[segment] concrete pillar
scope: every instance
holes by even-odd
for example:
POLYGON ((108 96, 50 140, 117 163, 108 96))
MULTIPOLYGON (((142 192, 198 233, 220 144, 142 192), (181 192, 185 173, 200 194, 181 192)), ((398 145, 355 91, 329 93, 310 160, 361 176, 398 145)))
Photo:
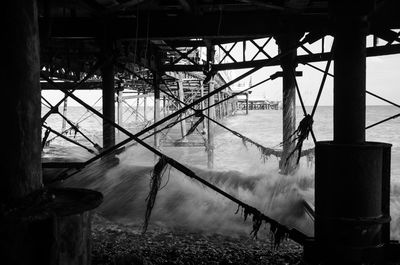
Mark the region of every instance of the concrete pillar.
MULTIPOLYGON (((153 78, 154 98, 154 123, 158 122, 160 119, 160 96, 159 79, 158 74, 155 72, 153 72, 153 78)), ((160 135, 161 134, 157 133, 155 134, 154 135, 154 147, 158 148, 160 145, 160 135)), ((159 127, 155 127, 153 131, 157 131, 159 127)))
MULTIPOLYGON (((283 134, 283 145, 282 156, 280 162, 280 169, 282 174, 291 174, 296 168, 296 164, 297 154, 293 155, 288 159, 289 154, 294 150, 296 144, 291 137, 296 129, 296 97, 295 76, 295 72, 297 65, 296 61, 297 51, 293 50, 281 59, 282 77, 282 87, 283 85, 282 94, 282 110, 283 126, 282 130, 283 134)), ((281 53, 286 53, 297 45, 300 35, 296 34, 287 34, 285 35, 277 36, 276 39, 278 45, 281 53)))
MULTIPOLYGON (((114 72, 114 66, 111 61, 105 65, 101 68, 102 82, 102 90, 103 98, 102 96, 103 115, 111 121, 115 121, 115 95, 114 72)), ((115 145, 115 128, 110 124, 104 121, 103 122, 103 148, 108 148, 115 145)), ((103 49, 105 54, 109 54, 112 48, 111 43, 107 42, 103 49)))

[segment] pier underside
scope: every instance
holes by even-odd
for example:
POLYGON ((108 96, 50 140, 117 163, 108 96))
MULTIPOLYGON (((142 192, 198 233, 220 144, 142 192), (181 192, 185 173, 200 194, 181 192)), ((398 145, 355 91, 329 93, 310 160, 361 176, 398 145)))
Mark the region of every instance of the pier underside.
POLYGON ((392 0, 346 1, 306 0, 283 1, 233 0, 173 0, 163 1, 141 0, 79 0, 75 1, 17 0, 5 3, 6 28, 3 113, 7 127, 4 148, 5 157, 2 161, 3 175, 0 196, 0 233, 1 259, 7 264, 90 264, 90 211, 101 205, 103 195, 90 189, 54 188, 58 184, 100 160, 111 167, 118 164, 118 155, 132 144, 138 144, 155 154, 155 162, 147 204, 146 223, 150 216, 159 188, 159 179, 168 165, 238 205, 246 217, 251 216, 255 236, 263 223, 269 224, 276 244, 287 237, 304 246, 304 262, 312 264, 400 264, 399 243, 390 239, 390 143, 366 142, 365 108, 366 88, 366 57, 399 54, 400 2, 392 0), (280 174, 290 177, 296 172, 300 157, 315 153, 315 235, 310 237, 293 228, 285 226, 203 178, 180 162, 163 153, 163 147, 206 147, 208 169, 214 168, 215 130, 219 127, 256 146, 264 157, 275 156, 279 159, 280 174), (268 148, 225 126, 223 120, 232 115, 245 114, 258 109, 283 110, 282 149, 268 148), (318 142, 312 130, 313 119, 327 76, 334 76, 334 120, 332 141, 318 142), (296 79, 304 74, 295 70, 300 63, 325 73, 312 112, 307 113, 296 79), (42 152, 57 137, 89 152, 90 158, 84 161, 67 160, 49 161, 42 159, 42 152), (100 142, 89 135, 78 123, 67 118, 68 103, 72 98, 98 119, 102 137, 100 142), (248 100, 251 89, 278 78, 282 80, 282 100, 278 102, 248 100), (278 65, 281 70, 259 82, 236 86, 261 69, 278 65), (73 92, 101 90, 101 108, 84 101, 73 92), (50 90, 61 91, 63 96, 57 103, 51 102, 41 92, 50 90), (46 121, 57 115, 63 121, 61 130, 53 128, 46 121), (304 113, 300 125, 296 126, 296 96, 304 113), (315 142, 315 149, 302 150, 303 141, 309 136, 315 142), (326 69, 315 67, 314 62, 326 62, 326 69), (228 75, 231 70, 242 70, 236 77, 228 75), (325 43, 328 38, 333 39, 332 48, 325 43), (71 136, 71 132, 81 138, 82 142, 71 136), (335 194, 339 189, 342 195, 339 200, 335 194), (333 62, 333 75, 328 71, 333 62))

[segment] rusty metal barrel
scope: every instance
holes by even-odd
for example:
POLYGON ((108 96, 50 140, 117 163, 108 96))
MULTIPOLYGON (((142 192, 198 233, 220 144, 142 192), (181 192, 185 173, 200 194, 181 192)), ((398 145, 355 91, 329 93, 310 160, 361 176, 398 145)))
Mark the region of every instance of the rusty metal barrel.
POLYGON ((390 181, 390 144, 374 142, 368 142, 357 144, 338 144, 334 142, 318 142, 315 151, 315 215, 315 245, 320 255, 319 259, 325 263, 334 263, 338 264, 370 262, 381 262, 384 258, 385 244, 389 243, 389 235, 390 215, 389 211, 390 181))

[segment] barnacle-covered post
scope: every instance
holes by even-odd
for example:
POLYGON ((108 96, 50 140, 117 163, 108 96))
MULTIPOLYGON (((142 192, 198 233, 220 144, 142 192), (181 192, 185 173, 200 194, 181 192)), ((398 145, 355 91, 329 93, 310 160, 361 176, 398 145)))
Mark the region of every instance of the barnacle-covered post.
POLYGON ((315 152, 315 239, 305 246, 305 258, 313 262, 320 264, 391 264, 394 252, 399 252, 398 244, 390 240, 389 230, 390 224, 389 199, 390 193, 390 144, 374 142, 367 142, 365 136, 366 82, 366 36, 368 32, 368 23, 367 16, 373 8, 374 1, 330 1, 330 11, 334 19, 334 36, 335 40, 334 55, 334 141, 317 142, 315 152))
POLYGON ((280 169, 282 174, 291 174, 296 168, 296 156, 288 156, 295 148, 295 141, 293 141, 293 134, 296 129, 296 99, 295 74, 295 70, 297 66, 296 58, 297 54, 297 50, 292 50, 297 44, 301 36, 301 35, 293 33, 287 33, 275 37, 277 43, 279 48, 280 52, 287 54, 281 59, 282 77, 282 96, 283 140, 283 150, 280 162, 280 169))

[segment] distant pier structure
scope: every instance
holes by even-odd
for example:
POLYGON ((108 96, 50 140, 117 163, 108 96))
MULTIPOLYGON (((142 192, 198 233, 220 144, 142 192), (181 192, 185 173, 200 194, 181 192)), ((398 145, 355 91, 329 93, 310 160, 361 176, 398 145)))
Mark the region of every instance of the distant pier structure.
POLYGON ((255 99, 238 99, 237 102, 237 110, 243 110, 241 111, 252 110, 278 110, 279 108, 280 102, 274 101, 263 100, 255 99))

